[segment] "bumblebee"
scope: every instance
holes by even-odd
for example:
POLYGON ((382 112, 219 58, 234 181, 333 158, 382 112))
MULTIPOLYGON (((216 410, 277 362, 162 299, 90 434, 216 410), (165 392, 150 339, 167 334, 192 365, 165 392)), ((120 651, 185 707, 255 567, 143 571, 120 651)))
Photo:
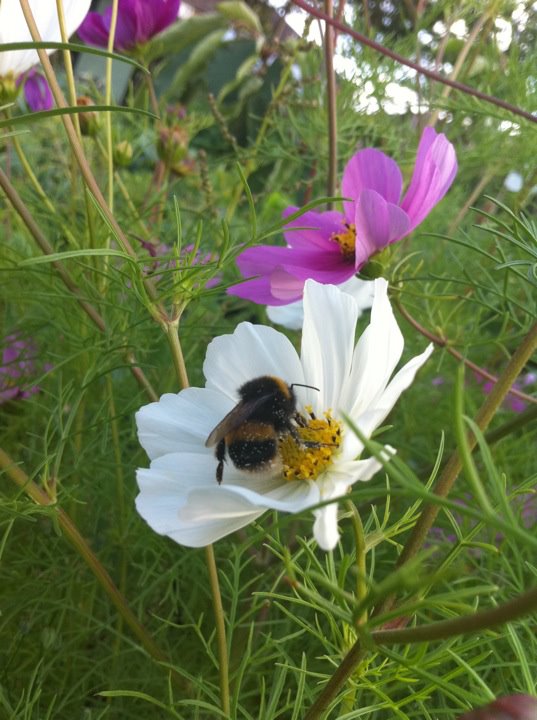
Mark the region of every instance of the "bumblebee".
POLYGON ((278 457, 279 437, 290 433, 296 441, 303 445, 313 445, 313 443, 302 443, 294 423, 300 423, 300 416, 297 412, 294 385, 289 385, 280 378, 266 375, 250 380, 240 387, 238 391, 240 401, 211 432, 206 441, 206 447, 216 446, 215 454, 217 461, 216 478, 218 485, 222 483, 224 463, 227 454, 237 469, 252 472, 261 472, 268 469, 278 457))

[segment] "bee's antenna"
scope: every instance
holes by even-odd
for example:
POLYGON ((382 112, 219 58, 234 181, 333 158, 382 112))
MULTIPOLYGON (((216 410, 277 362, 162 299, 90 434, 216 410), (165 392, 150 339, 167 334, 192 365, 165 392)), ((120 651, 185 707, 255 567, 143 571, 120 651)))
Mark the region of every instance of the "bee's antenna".
POLYGON ((292 383, 290 387, 292 388, 296 386, 304 387, 308 388, 313 389, 319 392, 320 390, 320 389, 314 386, 309 385, 305 384, 297 383, 292 383))

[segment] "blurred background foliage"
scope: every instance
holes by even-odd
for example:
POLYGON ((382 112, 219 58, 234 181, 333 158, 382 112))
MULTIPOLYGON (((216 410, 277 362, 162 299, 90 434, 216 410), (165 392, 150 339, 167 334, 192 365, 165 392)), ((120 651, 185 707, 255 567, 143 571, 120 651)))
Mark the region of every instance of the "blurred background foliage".
MULTIPOLYGON (((0 195, 1 256, 0 313, 4 350, 15 335, 32 344, 32 373, 20 382, 40 392, 0 404, 1 446, 67 511, 183 680, 172 686, 166 670, 142 651, 89 570, 61 535, 53 507, 38 507, 3 475, 0 511, 0 718, 217 718, 218 682, 211 603, 203 554, 154 535, 134 511, 135 469, 148 463, 135 436, 134 412, 149 400, 130 375, 127 360, 133 353, 159 395, 178 388, 165 337, 150 315, 139 278, 151 276, 166 307, 178 296, 189 301, 179 327, 192 386, 203 384, 202 363, 207 344, 216 335, 231 331, 240 320, 266 322, 265 309, 225 296, 225 287, 239 279, 232 259, 243 247, 280 222, 283 208, 325 196, 328 155, 325 78, 316 20, 295 33, 284 20, 298 15, 292 4, 198 2, 182 6, 182 19, 146 48, 162 119, 116 113, 112 118, 115 159, 114 212, 138 254, 138 266, 117 256, 81 255, 63 261, 85 297, 105 317, 106 332, 98 332, 48 263, 35 262, 40 253, 5 197, 0 195), (192 265, 185 248, 195 243, 204 260, 192 265), (253 195, 250 207, 238 165, 253 195)), ((358 148, 376 146, 398 161, 409 180, 421 129, 430 121, 455 144, 460 170, 452 190, 413 236, 395 246, 387 271, 394 297, 421 325, 491 373, 499 374, 536 315, 536 225, 535 124, 430 81, 342 35, 337 45, 339 169, 358 148)), ((350 519, 342 518, 343 541, 333 558, 312 550, 309 517, 267 516, 255 526, 216 544, 230 644, 234 718, 300 718, 355 637, 350 611, 316 576, 352 590, 354 553, 350 519), (289 583, 290 569, 310 588, 307 601, 289 583)), ((367 36, 427 66, 530 111, 537 104, 536 3, 512 1, 362 1, 344 5, 343 19, 367 36)), ((449 718, 504 693, 536 693, 537 643, 530 620, 473 637, 380 651, 358 668, 333 718, 449 718)), ((463 511, 474 502, 463 476, 453 497, 461 503, 461 518, 444 511, 409 597, 419 597, 418 621, 449 618, 511 597, 535 581, 535 561, 518 536, 479 525, 463 511), (432 588, 429 573, 443 570, 432 588)), ((15 127, 16 137, 0 137, 0 162, 57 252, 104 248, 110 233, 79 181, 58 118, 15 127), (20 144, 49 203, 26 176, 16 145, 20 144)), ((446 453, 455 447, 452 405, 456 361, 439 348, 391 417, 385 436, 416 475, 426 482, 444 436, 446 453)), ((373 586, 388 577, 420 503, 409 485, 389 488, 381 475, 352 494, 366 524, 369 580, 373 586)), ((536 489, 534 417, 491 445, 499 479, 494 486, 481 455, 476 458, 496 501, 508 496, 520 524, 525 501, 536 489)), ((152 111, 145 75, 114 62, 114 102, 152 111)), ((84 148, 102 188, 108 185, 103 117, 88 110, 84 148)), ((77 93, 101 104, 105 88, 102 62, 83 54, 76 63, 77 93)), ((484 382, 466 372, 465 412, 472 417, 484 398, 484 382)), ((407 356, 421 350, 427 341, 398 313, 407 356)), ((495 431, 518 417, 507 404, 493 421, 495 431)), ((535 363, 524 391, 535 392, 535 363)), ((64 82, 60 58, 55 67, 64 82)))

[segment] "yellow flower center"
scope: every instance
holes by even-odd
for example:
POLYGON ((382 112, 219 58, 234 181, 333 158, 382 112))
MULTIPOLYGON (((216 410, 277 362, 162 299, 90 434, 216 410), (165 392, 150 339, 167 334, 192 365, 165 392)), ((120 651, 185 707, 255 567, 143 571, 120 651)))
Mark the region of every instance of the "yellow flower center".
POLYGON ((314 480, 330 465, 333 455, 340 446, 342 439, 342 428, 340 423, 332 417, 330 410, 326 411, 323 419, 317 418, 311 408, 306 408, 309 418, 300 414, 297 430, 301 443, 291 434, 283 435, 279 442, 280 455, 283 463, 283 475, 286 480, 314 480))
POLYGON ((330 239, 335 242, 340 246, 341 253, 346 257, 354 257, 355 252, 356 234, 355 224, 344 223, 344 230, 341 232, 332 234, 330 239))

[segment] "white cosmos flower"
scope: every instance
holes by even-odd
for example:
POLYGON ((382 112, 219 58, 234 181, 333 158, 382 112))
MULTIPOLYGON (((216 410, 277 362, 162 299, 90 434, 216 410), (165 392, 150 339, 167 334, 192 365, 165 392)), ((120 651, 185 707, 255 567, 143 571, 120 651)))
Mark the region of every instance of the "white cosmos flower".
MULTIPOLYGON (((297 330, 302 328, 304 320, 303 300, 301 299, 286 305, 276 306, 267 306, 267 315, 270 321, 292 330, 297 330)), ((374 291, 374 281, 363 280, 354 276, 337 286, 340 290, 349 294, 355 299, 359 310, 359 317, 361 312, 371 307, 373 301, 374 291)))
MULTIPOLYGON (((304 294, 304 323, 300 357, 287 337, 270 327, 241 323, 232 334, 218 337, 209 344, 203 369, 206 379, 206 388, 188 388, 177 394, 165 394, 156 402, 143 407, 136 415, 139 438, 151 461, 149 469, 139 469, 137 475, 140 493, 136 499, 137 510, 155 531, 190 547, 204 546, 248 524, 270 509, 296 513, 322 502, 342 498, 355 482, 368 480, 382 467, 375 458, 359 460, 363 445, 343 423, 343 413, 350 417, 367 438, 383 422, 399 396, 412 382, 416 372, 431 354, 432 346, 411 360, 390 379, 403 351, 403 338, 394 317, 388 298, 386 281, 378 278, 375 282, 375 293, 370 323, 355 346, 355 330, 359 309, 353 297, 333 286, 307 281, 304 294), (294 387, 298 411, 310 421, 312 412, 319 420, 331 412, 331 432, 339 426, 341 433, 341 445, 310 450, 302 448, 287 435, 285 441, 302 455, 324 452, 329 458, 320 474, 309 479, 286 479, 281 466, 271 473, 255 474, 237 470, 229 458, 225 464, 222 484, 218 487, 215 477, 217 462, 213 448, 204 447, 207 437, 239 400, 237 391, 245 382, 264 375, 276 376, 289 384, 304 383, 314 388, 294 387)), ((338 542, 337 501, 314 510, 314 536, 322 549, 332 550, 338 542)))
MULTIPOLYGON (((24 17, 19 0, 0 0, 0 43, 17 42, 31 42, 32 38, 24 17)), ((30 0, 29 4, 43 41, 57 42, 61 41, 61 36, 57 14, 56 0, 30 0)), ((18 76, 39 62, 36 50, 21 50, 4 52, 0 51, 0 77, 13 73, 14 76, 18 76)), ((66 29, 68 36, 74 33, 85 18, 92 0, 63 0, 63 5, 66 22, 66 29)), ((54 50, 47 50, 48 54, 54 50)))

